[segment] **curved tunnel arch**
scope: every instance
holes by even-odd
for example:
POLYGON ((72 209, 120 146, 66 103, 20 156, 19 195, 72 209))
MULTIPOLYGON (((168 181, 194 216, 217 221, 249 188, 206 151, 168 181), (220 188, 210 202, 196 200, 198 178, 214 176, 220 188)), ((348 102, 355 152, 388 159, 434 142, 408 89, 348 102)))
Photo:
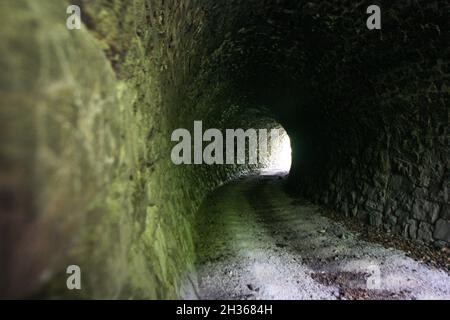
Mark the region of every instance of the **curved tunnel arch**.
POLYGON ((0 284, 5 292, 19 297, 40 291, 45 296, 73 294, 64 292, 62 266, 74 260, 88 270, 84 295, 91 297, 138 297, 165 298, 177 296, 182 272, 192 266, 195 254, 192 234, 196 212, 203 199, 220 184, 255 169, 241 166, 174 166, 170 161, 170 133, 177 128, 191 128, 194 120, 202 120, 210 128, 271 127, 278 121, 288 132, 292 147, 292 166, 289 180, 291 188, 316 202, 330 206, 345 215, 431 245, 448 245, 450 228, 448 187, 448 56, 449 20, 444 1, 412 1, 405 4, 377 1, 383 9, 383 27, 381 31, 367 31, 366 26, 365 2, 343 1, 222 1, 196 0, 76 1, 82 8, 84 25, 89 29, 74 34, 60 24, 60 12, 65 12, 64 5, 44 0, 39 8, 29 0, 21 0, 12 5, 4 1, 0 12, 16 12, 19 18, 4 14, 8 26, 1 34, 5 44, 0 50, 8 78, 0 76, 3 99, 12 107, 1 111, 7 115, 19 113, 20 125, 4 127, 4 136, 11 141, 6 150, 19 150, 13 153, 4 152, 4 188, 18 199, 9 209, 24 218, 9 230, 25 230, 20 236, 8 238, 2 252, 9 277, 0 284), (32 268, 15 266, 22 260, 13 252, 25 247, 32 268), (25 202, 33 204, 33 220, 20 204, 25 202), (21 132, 20 126, 32 127, 38 135, 21 132), (55 252, 44 257, 40 252, 55 252), (43 285, 42 274, 49 276, 43 285), (56 236, 65 241, 54 242, 56 236))

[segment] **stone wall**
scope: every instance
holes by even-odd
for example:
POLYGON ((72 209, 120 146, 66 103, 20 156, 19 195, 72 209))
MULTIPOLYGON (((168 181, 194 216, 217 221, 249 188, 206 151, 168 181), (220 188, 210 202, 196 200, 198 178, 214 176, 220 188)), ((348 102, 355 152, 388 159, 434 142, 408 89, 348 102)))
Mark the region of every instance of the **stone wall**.
POLYGON ((315 100, 320 111, 312 125, 310 139, 302 154, 312 154, 311 161, 305 163, 308 173, 304 181, 304 191, 318 202, 331 206, 349 216, 356 217, 365 222, 403 235, 407 238, 438 246, 448 244, 450 240, 449 199, 449 157, 450 153, 449 132, 449 105, 450 89, 448 85, 449 69, 448 57, 450 52, 445 40, 449 35, 448 7, 441 1, 389 4, 382 1, 383 17, 383 29, 379 32, 358 31, 359 36, 355 37, 353 29, 346 29, 345 25, 358 20, 357 12, 349 12, 344 16, 326 16, 324 11, 331 9, 317 8, 317 14, 325 16, 321 23, 331 27, 320 29, 321 37, 328 40, 330 46, 317 62, 320 66, 312 76, 312 82, 318 84, 315 100), (343 20, 337 24, 335 19, 343 20))
POLYGON ((450 234, 448 214, 449 198, 449 85, 449 48, 446 40, 449 36, 448 4, 443 1, 406 1, 402 3, 393 3, 389 1, 363 2, 356 4, 352 1, 268 2, 217 2, 204 1, 202 6, 210 19, 205 25, 214 39, 205 35, 202 44, 217 43, 217 48, 210 54, 214 71, 223 75, 219 80, 232 79, 229 96, 237 95, 239 104, 248 108, 266 108, 289 132, 293 149, 293 165, 291 173, 291 185, 309 198, 368 223, 405 236, 410 239, 438 246, 448 245, 450 234), (366 26, 368 4, 378 4, 382 11, 382 30, 369 31, 366 26))
MULTIPOLYGON (((186 16, 184 5, 165 7, 158 1, 81 1, 83 30, 66 30, 66 3, 53 1, 9 0, 0 3, 1 37, 0 49, 1 153, 0 192, 1 196, 0 295, 8 297, 127 298, 174 298, 178 296, 184 277, 195 259, 192 226, 197 208, 207 193, 228 179, 256 168, 242 166, 174 166, 170 160, 170 135, 175 128, 192 128, 194 120, 202 120, 214 127, 236 123, 236 112, 228 101, 220 99, 224 84, 207 91, 187 84, 194 80, 176 59, 189 59, 177 40, 185 25, 179 14, 186 16), (66 287, 66 267, 72 264, 81 266, 83 291, 68 291, 66 287), (216 105, 220 113, 204 111, 211 105, 216 105)), ((271 120, 263 120, 263 125, 272 126, 271 120)), ((254 120, 249 114, 247 124, 254 120)), ((199 76, 197 81, 208 81, 199 76)))
POLYGON ((0 100, 1 104, 0 193, 1 204, 0 243, 0 291, 2 296, 94 298, 177 298, 184 277, 196 258, 193 240, 195 213, 205 195, 224 181, 256 169, 244 166, 174 166, 170 160, 170 133, 177 128, 191 128, 194 120, 202 120, 205 127, 230 128, 245 127, 270 128, 280 123, 289 133, 293 149, 292 186, 306 196, 356 218, 427 243, 441 245, 449 242, 449 78, 449 22, 447 1, 378 1, 383 11, 383 30, 369 32, 365 27, 367 3, 350 1, 268 1, 82 0, 72 2, 81 5, 84 25, 82 31, 68 31, 65 26, 67 2, 20 0, 0 1, 0 100), (79 293, 65 290, 65 268, 69 263, 81 266, 84 289, 79 293))

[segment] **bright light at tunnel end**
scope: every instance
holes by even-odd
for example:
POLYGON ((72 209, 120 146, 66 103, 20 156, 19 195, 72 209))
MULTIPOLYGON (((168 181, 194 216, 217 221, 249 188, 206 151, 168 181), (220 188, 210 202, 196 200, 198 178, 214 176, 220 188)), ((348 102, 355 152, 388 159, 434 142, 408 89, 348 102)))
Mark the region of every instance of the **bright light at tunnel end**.
POLYGON ((178 142, 173 148, 171 154, 171 160, 176 165, 189 165, 193 164, 198 165, 204 164, 211 165, 221 165, 225 164, 230 165, 256 165, 261 170, 261 174, 277 174, 289 172, 291 165, 291 148, 289 136, 282 127, 275 127, 268 129, 226 129, 224 130, 212 128, 203 131, 203 126, 202 121, 194 121, 193 134, 187 129, 181 128, 174 130, 171 136, 171 142, 178 142))

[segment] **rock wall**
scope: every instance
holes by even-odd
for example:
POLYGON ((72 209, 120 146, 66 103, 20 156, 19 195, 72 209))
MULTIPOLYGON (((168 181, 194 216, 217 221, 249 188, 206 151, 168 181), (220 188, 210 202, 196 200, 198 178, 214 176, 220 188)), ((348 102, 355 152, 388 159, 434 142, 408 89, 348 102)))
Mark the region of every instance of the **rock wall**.
POLYGON ((208 26, 215 40, 205 39, 204 43, 220 43, 214 53, 214 68, 235 84, 230 90, 232 94, 239 93, 239 103, 245 107, 265 108, 285 127, 290 136, 293 149, 293 163, 290 180, 293 188, 312 199, 362 221, 401 234, 410 239, 438 246, 448 245, 450 234, 448 214, 449 196, 449 76, 448 49, 449 25, 448 5, 443 1, 407 1, 403 3, 394 3, 387 1, 364 1, 356 4, 352 1, 316 1, 293 3, 288 1, 266 2, 247 1, 243 3, 207 1, 204 5, 211 19, 208 26), (371 4, 379 4, 382 14, 382 30, 369 31, 366 27, 366 9, 371 4), (220 20, 225 15, 229 20, 220 20))
MULTIPOLYGON (((316 111, 305 149, 300 146, 299 157, 311 155, 311 159, 301 159, 306 163, 300 165, 299 171, 308 171, 303 180, 303 190, 318 202, 331 206, 346 214, 368 223, 403 235, 407 238, 438 246, 448 245, 450 240, 449 215, 449 102, 450 89, 448 85, 449 69, 448 57, 450 52, 445 39, 449 37, 448 6, 441 1, 389 4, 381 1, 383 25, 381 32, 367 32, 360 30, 357 38, 353 30, 343 26, 359 19, 356 11, 339 17, 341 23, 336 23, 333 16, 324 16, 322 23, 331 27, 321 29, 319 38, 327 39, 329 47, 320 58, 311 81, 318 84, 315 101, 320 111, 316 111)), ((319 15, 325 15, 324 8, 316 8, 319 15)))

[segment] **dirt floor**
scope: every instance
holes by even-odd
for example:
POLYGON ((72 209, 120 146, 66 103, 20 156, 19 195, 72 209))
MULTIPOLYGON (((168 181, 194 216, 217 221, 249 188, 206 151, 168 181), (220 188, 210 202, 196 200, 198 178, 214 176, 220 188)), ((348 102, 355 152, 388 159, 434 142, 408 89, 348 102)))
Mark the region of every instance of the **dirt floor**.
POLYGON ((300 199, 293 199, 282 190, 284 179, 279 176, 261 175, 238 180, 221 187, 207 199, 202 208, 206 220, 200 224, 197 270, 190 282, 195 284, 195 290, 183 298, 214 299, 450 299, 450 275, 446 270, 412 258, 410 253, 365 240, 352 228, 347 228, 343 222, 333 220, 322 214, 321 208, 300 199))

